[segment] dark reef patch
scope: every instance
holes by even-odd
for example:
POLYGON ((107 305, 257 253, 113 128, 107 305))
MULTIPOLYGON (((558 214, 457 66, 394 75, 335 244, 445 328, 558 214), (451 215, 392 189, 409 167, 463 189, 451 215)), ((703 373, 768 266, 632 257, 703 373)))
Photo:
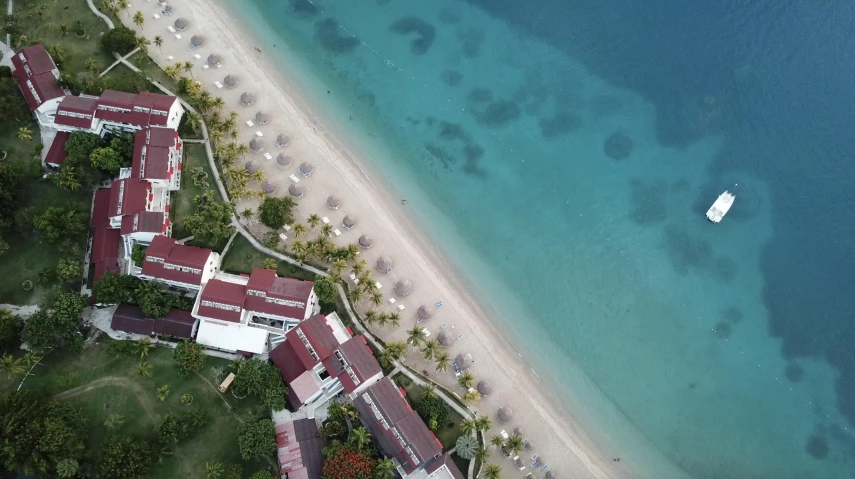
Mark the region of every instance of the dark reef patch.
POLYGON ((804 377, 805 373, 803 369, 798 363, 790 362, 785 369, 785 375, 789 381, 793 383, 797 383, 801 381, 804 377))
POLYGON ((467 163, 474 163, 482 158, 484 154, 484 149, 480 146, 473 143, 469 143, 464 149, 464 153, 467 163))
POLYGON ((574 132, 581 128, 583 124, 582 120, 578 117, 568 112, 558 112, 549 118, 540 120, 539 124, 542 137, 547 140, 552 140, 560 136, 574 132))
POLYGON ((826 458, 829 452, 829 447, 827 441, 823 438, 817 435, 812 435, 808 440, 806 446, 807 451, 814 459, 821 460, 826 458))
POLYGON ((357 99, 361 101, 366 103, 369 107, 374 107, 376 100, 376 96, 372 93, 362 93, 357 96, 357 99))
POLYGON ((440 11, 439 15, 439 19, 442 23, 447 24, 455 24, 459 23, 461 19, 460 15, 456 12, 449 9, 445 8, 440 11))
POLYGON ((656 180, 650 183, 646 183, 640 179, 632 179, 630 182, 630 200, 633 206, 631 217, 636 224, 643 226, 661 223, 667 219, 666 196, 667 192, 666 183, 662 180, 656 180))
POLYGON ((693 238, 684 227, 677 226, 672 224, 666 227, 663 236, 663 245, 672 263, 673 268, 679 275, 684 276, 692 269, 703 269, 708 265, 712 255, 712 248, 710 243, 706 241, 693 238))
POLYGON ((603 147, 606 155, 615 160, 622 160, 629 157, 633 148, 633 141, 626 135, 620 132, 616 132, 605 139, 603 147))
POLYGON ((324 19, 315 23, 315 37, 326 50, 339 54, 344 54, 349 53, 356 49, 360 43, 357 37, 353 36, 343 36, 339 34, 337 22, 331 18, 324 19))
POLYGON ((732 324, 738 324, 742 321, 743 317, 742 311, 732 305, 731 307, 721 310, 721 314, 723 318, 727 321, 732 324))
POLYGON ((485 37, 483 30, 471 27, 464 28, 458 32, 458 36, 464 55, 468 58, 474 58, 479 56, 481 47, 484 41, 485 37))
POLYGON ((448 86, 456 86, 462 82, 463 76, 461 73, 455 70, 445 70, 441 75, 441 81, 448 86))
POLYGON ((436 35, 435 28, 429 23, 416 17, 403 17, 392 24, 389 30, 401 35, 407 35, 413 33, 417 34, 418 38, 412 40, 410 44, 410 50, 413 55, 423 55, 427 53, 435 39, 436 35))
POLYGON ((462 127, 461 125, 444 121, 441 121, 439 125, 440 129, 440 138, 447 141, 459 140, 467 143, 470 141, 469 136, 462 127))
POLYGON ((429 143, 425 143, 424 145, 427 152, 434 158, 440 161, 445 169, 449 169, 456 161, 456 158, 450 153, 444 149, 433 144, 429 143))
POLYGON ((505 100, 500 100, 489 103, 485 108, 471 108, 469 109, 478 123, 482 125, 495 128, 502 127, 514 120, 518 119, 521 113, 518 105, 513 102, 505 100))
POLYGON ((468 93, 467 96, 468 101, 475 103, 488 103, 492 101, 494 97, 492 91, 487 88, 475 88, 468 93))
POLYGON ((728 322, 724 321, 720 321, 715 324, 714 329, 715 334, 717 338, 721 340, 725 340, 730 338, 732 334, 732 327, 728 322))
POLYGON ((714 259, 713 270, 713 274, 715 278, 723 282, 728 283, 732 281, 735 277, 738 269, 738 264, 732 259, 728 257, 718 257, 714 259))
POLYGON ((305 19, 309 19, 316 16, 320 13, 320 9, 311 2, 307 0, 293 0, 293 12, 299 17, 305 19))

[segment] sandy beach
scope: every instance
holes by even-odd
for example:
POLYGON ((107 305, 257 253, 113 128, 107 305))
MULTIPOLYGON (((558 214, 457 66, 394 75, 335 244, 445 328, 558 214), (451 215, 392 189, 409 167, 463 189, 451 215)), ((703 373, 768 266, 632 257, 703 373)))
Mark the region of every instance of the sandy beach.
MULTIPOLYGON (((313 213, 326 218, 342 235, 332 238, 337 245, 355 243, 362 234, 374 239, 371 247, 360 252, 373 271, 374 278, 381 283, 385 303, 375 310, 401 313, 401 327, 372 327, 383 340, 402 340, 416 321, 418 307, 425 304, 434 315, 421 324, 429 330, 433 339, 444 327, 457 339, 448 350, 453 359, 458 353, 471 354, 475 362, 470 370, 478 380, 487 380, 495 389, 472 408, 494 420, 487 436, 521 427, 525 437, 536 445, 534 452, 523 451, 520 456, 543 455, 551 471, 561 478, 622 478, 630 475, 595 447, 592 440, 548 391, 548 377, 538 379, 486 313, 463 280, 407 215, 407 207, 382 184, 382 178, 349 147, 346 138, 335 138, 292 81, 264 53, 274 46, 257 44, 216 0, 191 0, 174 4, 175 16, 152 17, 164 9, 159 3, 138 1, 131 8, 131 13, 141 9, 146 20, 142 28, 135 27, 126 13, 118 14, 124 23, 150 40, 159 35, 165 40, 161 49, 151 45, 150 54, 162 67, 186 61, 193 62, 192 74, 215 96, 223 97, 227 112, 233 110, 240 114, 238 142, 247 143, 258 137, 264 142, 264 151, 248 153, 247 159, 257 162, 268 180, 278 187, 274 195, 287 195, 294 174, 305 191, 294 214, 302 221, 313 213), (395 283, 403 278, 412 281, 412 293, 402 297, 394 294, 395 283), (166 28, 180 17, 190 22, 179 39, 166 28), (394 270, 387 274, 373 267, 380 256, 391 256, 394 270), (501 407, 510 407, 515 415, 509 423, 499 423, 495 412, 501 407), (259 110, 271 115, 268 124, 248 126, 259 110), (230 74, 240 77, 236 88, 214 86, 230 74), (222 67, 202 68, 211 53, 222 56, 222 67), (242 106, 238 100, 243 92, 253 93, 257 99, 252 106, 242 106), (315 167, 310 177, 305 177, 295 170, 305 160, 315 167), (206 43, 191 52, 190 37, 201 33, 206 43), (342 199, 339 209, 331 209, 326 202, 330 194, 342 199), (350 231, 341 224, 345 214, 356 218, 356 224, 350 231), (281 149, 274 144, 279 134, 288 135, 290 142, 281 149), (292 159, 288 166, 280 166, 275 159, 281 152, 292 159)), ((431 377, 462 396, 465 391, 457 385, 452 372, 437 372, 413 349, 406 362, 417 370, 428 369, 431 377)), ((494 451, 488 461, 503 467, 503 478, 521 477, 533 469, 518 470, 510 461, 494 451)), ((238 211, 257 208, 259 201, 257 197, 237 203, 238 211)), ((259 237, 267 228, 253 223, 251 228, 259 237)), ((363 312, 371 308, 367 300, 357 306, 363 312)), ((310 231, 304 239, 316 237, 318 231, 310 231)), ((260 185, 252 181, 250 189, 260 190, 260 185)), ((544 477, 544 471, 535 471, 535 478, 544 477)))

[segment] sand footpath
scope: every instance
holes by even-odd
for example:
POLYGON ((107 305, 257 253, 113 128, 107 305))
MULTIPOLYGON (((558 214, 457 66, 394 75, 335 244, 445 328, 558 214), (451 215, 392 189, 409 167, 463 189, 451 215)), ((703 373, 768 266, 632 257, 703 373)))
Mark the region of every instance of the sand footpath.
MULTIPOLYGON (((443 330, 455 339, 448 350, 453 359, 460 353, 471 354, 475 362, 470 370, 478 380, 487 380, 494 390, 472 408, 494 420, 487 437, 519 427, 536 448, 520 453, 527 465, 522 472, 495 450, 488 461, 502 467, 504 478, 522 477, 531 471, 536 479, 545 477, 545 471, 531 469, 531 455, 540 454, 557 478, 620 478, 630 476, 609 458, 602 458, 590 439, 556 400, 544 391, 545 381, 539 380, 489 319, 458 274, 414 224, 400 198, 392 198, 378 175, 352 155, 345 139, 332 137, 315 109, 264 52, 274 46, 258 44, 217 0, 186 0, 175 4, 173 16, 163 16, 164 7, 155 1, 136 0, 130 11, 142 11, 146 21, 140 30, 123 11, 118 16, 128 26, 151 40, 160 35, 164 40, 162 47, 150 46, 150 54, 162 66, 192 61, 192 76, 214 95, 224 98, 227 112, 233 110, 240 114, 237 140, 245 144, 257 137, 263 144, 263 151, 249 153, 246 159, 265 172, 266 180, 276 187, 275 195, 288 195, 295 176, 304 192, 294 215, 302 220, 314 213, 326 218, 341 235, 332 237, 337 244, 355 243, 363 234, 372 238, 372 247, 360 251, 381 286, 385 304, 376 310, 401 313, 401 327, 371 328, 384 340, 401 340, 417 320, 416 310, 424 304, 433 316, 422 323, 434 339, 443 330), (389 274, 373 268, 380 256, 390 256, 394 266, 389 274), (402 279, 412 282, 412 292, 406 295, 395 294, 395 284, 402 279), (509 423, 501 423, 495 414, 500 407, 508 407, 515 413, 509 423), (246 91, 255 95, 257 101, 251 106, 240 105, 240 95, 246 91), (215 81, 225 85, 225 76, 234 75, 239 79, 236 88, 216 87, 215 81), (203 68, 212 52, 222 57, 222 66, 203 68), (189 23, 185 30, 172 33, 168 29, 179 17, 189 23), (296 169, 304 162, 310 162, 314 170, 309 178, 302 175, 296 169), (204 35, 204 44, 191 51, 190 39, 195 35, 204 35), (337 210, 326 205, 330 194, 340 198, 341 204, 337 210), (258 124, 255 114, 260 111, 269 115, 269 123, 258 124), (349 230, 342 224, 345 214, 355 219, 355 225, 349 230), (278 148, 275 143, 279 135, 287 135, 289 144, 278 148), (289 158, 286 166, 276 161, 280 154, 289 158)), ((457 385, 452 372, 435 372, 418 351, 412 351, 406 361, 416 369, 429 369, 431 377, 462 396, 466 392, 457 385)), ((259 199, 238 202, 238 211, 259 206, 259 199)), ((265 233, 264 227, 255 223, 249 227, 258 235, 265 233)), ((370 308, 366 300, 357 307, 361 312, 370 308)), ((318 231, 311 231, 304 240, 316 236, 318 231)), ((252 182, 251 189, 258 190, 262 185, 252 182)))

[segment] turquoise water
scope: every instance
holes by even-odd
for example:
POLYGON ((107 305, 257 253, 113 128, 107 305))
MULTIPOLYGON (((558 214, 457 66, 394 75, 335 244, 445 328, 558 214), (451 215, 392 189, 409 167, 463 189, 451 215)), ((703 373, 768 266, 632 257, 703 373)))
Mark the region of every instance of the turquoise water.
MULTIPOLYGON (((852 261, 850 238, 851 169, 839 168, 853 145, 828 139, 855 124, 824 105, 802 101, 811 82, 793 73, 793 59, 808 57, 826 77, 836 77, 844 54, 827 66, 807 47, 792 46, 765 59, 750 49, 791 37, 785 22, 810 15, 783 4, 727 2, 734 10, 710 11, 708 6, 670 18, 679 5, 626 5, 619 21, 602 21, 603 12, 621 3, 553 2, 521 10, 509 2, 382 0, 253 0, 243 14, 256 28, 261 48, 280 56, 287 74, 298 77, 335 122, 332 128, 349 133, 409 204, 446 253, 461 266, 536 368, 557 379, 564 399, 596 441, 644 478, 851 478, 855 469, 853 422, 852 261), (721 191, 736 184, 737 204, 722 224, 713 227, 702 213, 721 191), (725 60, 726 55, 686 31, 709 31, 741 45, 739 58, 725 60), (702 84, 717 75, 727 76, 727 86, 702 84), (757 31, 756 37, 722 33, 727 29, 757 31), (644 49, 648 42, 662 48, 658 55, 644 49), (789 123, 807 123, 804 136, 789 123), (809 143, 821 136, 822 148, 809 143), (807 231, 835 232, 811 236, 807 231)), ((830 2, 817 21, 845 15, 830 2)))

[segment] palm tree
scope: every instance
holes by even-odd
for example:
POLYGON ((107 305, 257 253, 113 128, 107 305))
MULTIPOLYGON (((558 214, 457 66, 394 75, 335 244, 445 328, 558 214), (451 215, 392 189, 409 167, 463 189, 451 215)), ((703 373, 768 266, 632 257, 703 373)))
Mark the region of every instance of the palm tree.
POLYGON ((383 294, 378 291, 372 291, 370 294, 370 299, 372 304, 376 307, 377 307, 383 304, 383 294))
POLYGON ((306 232, 306 228, 302 223, 298 222, 295 222, 292 226, 293 233, 294 237, 298 239, 305 235, 307 231, 306 232))
POLYGON ((252 179, 258 183, 262 183, 265 179, 265 175, 264 171, 259 169, 260 170, 257 170, 251 175, 252 179))
POLYGON ((423 328, 416 324, 413 328, 407 331, 408 338, 407 341, 410 344, 416 347, 422 344, 426 339, 426 335, 423 328))
POLYGON ((26 366, 27 367, 31 367, 39 361, 40 359, 36 353, 31 351, 27 351, 21 359, 26 366))
POLYGON ((127 0, 119 0, 117 6, 119 10, 125 10, 129 17, 130 19, 130 14, 127 10, 130 6, 130 2, 127 0))
POLYGON ((427 383, 422 393, 422 399, 431 398, 436 397, 436 385, 432 383, 427 383))
POLYGON ((10 379, 21 374, 25 371, 25 367, 21 359, 17 358, 17 359, 7 353, 0 358, 0 368, 6 375, 10 379))
POLYGON ((265 258, 263 262, 262 263, 262 268, 272 270, 276 270, 278 265, 277 261, 275 259, 271 258, 265 258))
POLYGON ((482 474, 485 479, 501 479, 501 471, 500 467, 493 464, 488 464, 482 469, 482 474))
MULTIPOLYGON (((140 36, 137 40, 137 46, 140 48, 141 52, 147 55, 148 53, 148 47, 151 43, 152 42, 143 36, 140 36)), ((143 59, 143 57, 138 57, 138 61, 139 60, 143 59)))
POLYGON ((142 377, 151 377, 152 373, 152 367, 151 363, 143 361, 138 366, 138 375, 142 377))
POLYGON ((193 62, 187 61, 183 64, 183 70, 191 74, 191 78, 194 78, 192 73, 192 69, 194 66, 193 62))
POLYGON ((462 398, 463 401, 468 404, 473 404, 479 401, 481 397, 480 393, 476 390, 469 390, 462 398))
POLYGON ((357 450, 361 450, 365 448, 370 442, 371 438, 371 434, 363 427, 359 427, 351 431, 348 441, 351 445, 356 446, 357 450))
POLYGON ((388 349, 384 349, 380 351, 377 358, 380 365, 384 368, 388 368, 392 363, 395 358, 393 352, 388 349))
POLYGON ((347 261, 340 258, 335 258, 332 263, 332 267, 331 271, 333 276, 338 277, 342 274, 343 269, 347 267, 347 261))
POLYGON ((85 63, 85 67, 92 75, 97 74, 100 70, 100 65, 97 60, 96 60, 92 58, 88 58, 85 63))
POLYGON ((508 437, 505 441, 504 445, 504 449, 512 456, 516 455, 522 450, 524 446, 524 442, 522 436, 514 433, 508 437))
POLYGON ((378 462, 375 468, 375 479, 392 479, 394 476, 395 466, 391 459, 385 458, 378 462))
POLYGON ((162 48, 161 48, 164 41, 162 37, 158 35, 159 36, 155 36, 153 41, 154 45, 158 47, 159 50, 162 54, 162 48))
POLYGON ((141 358, 146 358, 151 350, 153 350, 155 347, 150 338, 146 337, 139 340, 136 344, 136 348, 140 353, 141 358))
POLYGON ((216 462, 206 462, 205 469, 205 475, 206 479, 217 479, 221 477, 223 473, 223 467, 221 463, 214 461, 216 462))
POLYGON ((377 324, 382 327, 387 325, 389 321, 389 315, 386 313, 380 313, 377 317, 377 324))
POLYGON ((23 141, 28 141, 32 140, 32 134, 31 130, 27 127, 20 127, 18 130, 18 138, 23 141))
POLYGON ((313 213, 308 217, 307 222, 310 226, 313 229, 317 227, 320 223, 321 221, 320 217, 316 214, 313 213))
POLYGON ((386 344, 386 349, 391 352, 395 359, 399 359, 403 356, 406 351, 407 347, 405 343, 401 341, 391 341, 386 344))
POLYGON ((145 21, 143 14, 141 11, 137 11, 134 15, 133 20, 134 24, 138 27, 142 27, 145 21))
POLYGON ((199 114, 194 112, 188 112, 186 116, 185 115, 186 121, 186 125, 190 128, 195 132, 199 131, 202 123, 202 120, 199 114))
POLYGON ((62 37, 67 35, 69 31, 69 27, 68 26, 64 24, 60 24, 59 27, 59 29, 62 37))
POLYGON ((389 321, 394 327, 398 327, 400 324, 400 314, 397 312, 391 312, 388 317, 389 321))
POLYGON ((464 371, 458 378, 458 384, 462 387, 466 389, 471 388, 473 383, 475 379, 473 375, 468 371, 464 371))
POLYGON ((477 423, 475 419, 464 419, 460 424, 460 429, 462 434, 467 436, 472 434, 476 429, 477 423))
POLYGON ((456 454, 461 458, 469 460, 473 458, 478 448, 478 442, 476 438, 470 435, 462 435, 457 438, 456 443, 456 454))
POLYGON ((482 446, 475 451, 474 458, 479 462, 484 463, 489 457, 491 453, 490 449, 482 446))
POLYGON ((157 389, 157 395, 158 399, 162 402, 165 401, 170 392, 170 389, 168 385, 165 385, 157 389))
POLYGON ((445 351, 441 351, 434 356, 435 363, 436 361, 435 369, 442 372, 446 371, 450 365, 451 361, 449 353, 445 351))
POLYGON ((491 420, 489 416, 480 416, 476 418, 476 430, 481 431, 485 431, 491 428, 492 424, 491 420))
POLYGON ((436 354, 440 348, 440 344, 435 340, 429 340, 424 343, 424 346, 422 352, 426 360, 431 360, 436 354))
POLYGON ((331 224, 325 224, 321 229, 321 234, 326 237, 327 237, 331 236, 333 228, 331 224))
POLYGON ((490 444, 498 448, 503 446, 504 444, 504 439, 501 435, 497 434, 491 437, 490 444))
POLYGON ((249 146, 244 143, 240 143, 236 148, 236 152, 238 156, 244 157, 249 151, 249 146))

